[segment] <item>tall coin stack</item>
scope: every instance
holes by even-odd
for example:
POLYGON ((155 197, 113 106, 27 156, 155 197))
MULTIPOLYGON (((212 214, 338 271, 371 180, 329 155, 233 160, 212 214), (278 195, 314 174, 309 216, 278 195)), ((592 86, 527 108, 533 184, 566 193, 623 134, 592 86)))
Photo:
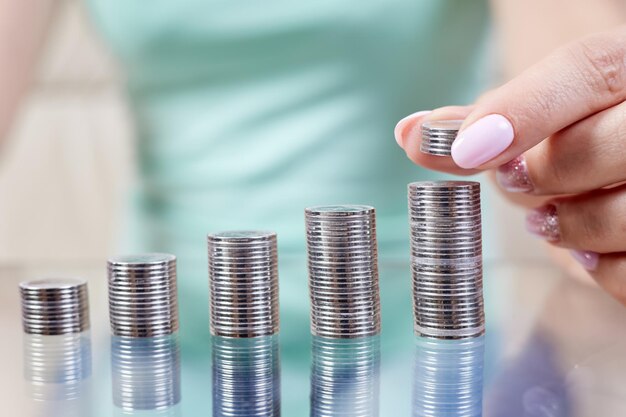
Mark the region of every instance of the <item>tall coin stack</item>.
POLYGON ((210 327, 212 335, 240 338, 275 335, 279 329, 279 317, 277 235, 272 232, 248 231, 233 231, 211 234, 207 236, 210 297, 210 327))
POLYGON ((181 398, 181 389, 180 350, 177 334, 154 337, 137 337, 115 336, 111 337, 111 363, 113 402, 115 406, 126 411, 146 410, 157 411, 169 410, 175 405, 179 403, 181 398))
POLYGON ((422 141, 420 147, 420 151, 423 153, 439 156, 451 156, 451 148, 463 121, 461 120, 440 120, 438 121, 434 121, 424 122, 422 125, 422 141))
POLYGON ((90 325, 87 283, 81 280, 69 279, 45 279, 20 283, 20 290, 22 305, 22 320, 24 332, 28 334, 47 335, 57 335, 79 333, 89 329, 90 325))
POLYGON ((375 417, 379 416, 380 374, 380 340, 378 336, 355 339, 343 339, 319 337, 314 336, 311 381, 311 417, 375 417))
POLYGON ((482 251, 480 183, 468 181, 414 182, 408 185, 411 252, 411 264, 413 279, 414 329, 417 334, 428 337, 456 339, 479 336, 484 333, 484 312, 482 286, 482 251))
POLYGON ((213 417, 277 417, 281 415, 280 378, 280 365, 278 339, 278 335, 271 336, 250 338, 235 338, 215 336, 212 339, 213 417))
POLYGON ((114 336, 143 337, 152 337, 169 335, 177 331, 179 326, 177 291, 176 260, 175 255, 156 253, 132 256, 121 256, 108 260, 109 308, 111 329, 114 336))
POLYGON ((311 304, 311 333, 317 336, 341 338, 355 338, 380 334, 381 326, 375 211, 374 207, 358 205, 314 206, 305 210, 310 294, 311 304))

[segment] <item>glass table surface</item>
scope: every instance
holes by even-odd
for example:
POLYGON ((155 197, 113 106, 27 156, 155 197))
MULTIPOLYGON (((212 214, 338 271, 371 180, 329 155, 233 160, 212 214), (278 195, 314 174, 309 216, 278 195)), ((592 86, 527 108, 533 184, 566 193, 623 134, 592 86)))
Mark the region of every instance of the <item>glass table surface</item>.
MULTIPOLYGON (((281 330, 278 336, 247 339, 210 337, 207 314, 182 315, 180 333, 168 337, 135 339, 109 336, 105 268, 99 265, 53 265, 0 267, 0 329, 4 340, 0 345, 0 390, 4 406, 3 415, 59 417, 142 416, 343 416, 382 416, 612 417, 626 416, 626 309, 595 287, 574 280, 548 264, 504 262, 487 264, 484 273, 487 329, 484 337, 458 341, 445 341, 415 337, 413 333, 409 266, 401 263, 381 262, 380 275, 383 328, 381 336, 348 340, 311 337, 309 328, 306 265, 303 260, 280 260, 281 330), (91 328, 87 333, 63 336, 39 336, 22 334, 18 282, 28 279, 55 275, 84 277, 89 281, 91 328)), ((181 297, 180 304, 191 302, 181 297)))

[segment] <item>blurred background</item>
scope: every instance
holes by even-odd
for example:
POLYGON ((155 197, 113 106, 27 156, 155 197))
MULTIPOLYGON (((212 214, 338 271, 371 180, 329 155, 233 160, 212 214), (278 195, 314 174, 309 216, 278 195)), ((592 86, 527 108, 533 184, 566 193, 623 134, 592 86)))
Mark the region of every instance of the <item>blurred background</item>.
POLYGON ((121 201, 133 176, 132 160, 133 130, 119 76, 112 58, 95 34, 86 14, 84 3, 78 0, 63 0, 50 30, 29 92, 12 127, 7 147, 0 158, 0 264, 10 264, 72 261, 77 262, 102 261, 112 250, 121 201))
MULTIPOLYGON (((0 157, 0 263, 4 265, 71 262, 76 263, 102 262, 110 253, 116 253, 120 230, 123 226, 122 206, 135 180, 133 151, 134 129, 124 90, 124 78, 114 59, 94 29, 84 3, 78 0, 62 0, 49 32, 32 84, 10 132, 8 144, 0 157)), ((490 230, 497 239, 498 255, 522 259, 542 258, 541 250, 523 230, 523 210, 507 205, 496 193, 490 193, 489 224, 498 225, 490 230)), ((498 81, 495 62, 491 62, 491 69, 482 76, 494 84, 498 81)), ((488 59, 496 61, 496 54, 490 50, 488 59)), ((383 140, 394 141, 391 130, 383 140)))

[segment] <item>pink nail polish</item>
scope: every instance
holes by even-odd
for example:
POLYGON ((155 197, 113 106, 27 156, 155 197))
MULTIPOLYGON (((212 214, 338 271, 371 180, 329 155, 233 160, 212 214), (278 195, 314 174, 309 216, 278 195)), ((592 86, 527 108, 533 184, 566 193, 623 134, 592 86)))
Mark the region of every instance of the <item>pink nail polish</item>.
POLYGON ((552 242, 558 241, 560 238, 560 234, 557 210, 555 205, 550 204, 530 211, 527 215, 526 220, 526 227, 529 232, 537 236, 552 242))
POLYGON ((571 250, 570 252, 573 258, 579 262, 585 269, 589 271, 593 271, 597 268, 599 260, 599 254, 594 252, 589 251, 571 250))
POLYGON ((394 129, 394 134, 396 141, 400 147, 404 148, 405 137, 412 136, 410 132, 405 132, 405 128, 410 122, 415 120, 427 114, 433 112, 430 110, 425 110, 414 113, 405 117, 399 121, 394 129))
POLYGON ((529 175, 526 162, 525 157, 522 155, 499 167, 496 172, 496 179, 501 187, 510 192, 531 192, 534 188, 529 175))
POLYGON ((513 140, 514 134, 513 126, 504 116, 497 114, 491 114, 480 119, 461 131, 452 146, 452 158, 459 167, 468 169, 475 168, 489 161, 500 154, 509 147, 513 140))

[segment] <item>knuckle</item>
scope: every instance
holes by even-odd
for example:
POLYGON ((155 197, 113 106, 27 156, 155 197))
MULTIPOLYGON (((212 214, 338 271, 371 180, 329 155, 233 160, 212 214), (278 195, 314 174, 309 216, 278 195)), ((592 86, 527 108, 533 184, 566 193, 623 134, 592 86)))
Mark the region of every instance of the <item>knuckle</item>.
POLYGON ((626 52, 624 36, 610 33, 590 36, 578 42, 572 49, 576 60, 580 62, 580 67, 583 77, 596 92, 605 95, 623 97, 626 89, 626 52))
POLYGON ((595 247, 605 234, 606 230, 606 225, 604 219, 587 210, 574 202, 562 202, 559 206, 558 210, 561 238, 566 244, 587 247, 595 247))
POLYGON ((563 132, 557 132, 551 136, 550 140, 545 142, 544 158, 542 162, 546 173, 546 185, 556 194, 561 194, 573 188, 576 179, 580 177, 581 167, 586 163, 585 159, 586 155, 572 150, 572 147, 567 144, 567 138, 563 132))

